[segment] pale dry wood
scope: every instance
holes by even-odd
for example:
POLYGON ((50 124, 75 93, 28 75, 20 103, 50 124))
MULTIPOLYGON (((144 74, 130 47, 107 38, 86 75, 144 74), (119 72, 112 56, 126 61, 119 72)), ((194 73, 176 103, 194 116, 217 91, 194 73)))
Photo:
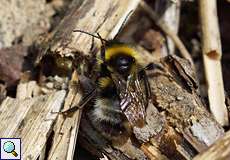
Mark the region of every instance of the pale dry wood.
POLYGON ((16 96, 17 99, 24 99, 38 96, 40 91, 40 89, 36 81, 30 81, 26 83, 19 83, 17 87, 16 96))
POLYGON ((166 34, 172 39, 176 46, 179 50, 182 56, 190 61, 190 62, 193 66, 193 61, 190 54, 189 53, 180 39, 175 32, 172 31, 164 21, 160 20, 159 19, 159 15, 154 11, 142 0, 140 3, 142 7, 149 15, 152 20, 162 29, 165 33, 166 34))
MULTIPOLYGON (((58 54, 62 56, 76 56, 76 53, 84 53, 84 55, 90 55, 91 53, 92 41, 92 37, 88 35, 77 32, 72 31, 77 29, 85 31, 94 34, 99 33, 103 38, 112 39, 116 35, 120 28, 130 11, 135 10, 140 0, 128 0, 124 1, 116 0, 84 0, 79 6, 73 5, 69 12, 58 26, 53 34, 49 40, 45 44, 44 50, 38 58, 36 62, 38 63, 45 54, 58 54)), ((96 44, 101 43, 97 39, 96 44)))
POLYGON ((103 154, 104 157, 102 158, 99 159, 101 160, 109 160, 108 157, 103 154))
MULTIPOLYGON (((69 117, 59 114, 59 116, 54 127, 54 132, 53 141, 51 149, 49 153, 48 159, 52 160, 53 159, 73 159, 74 155, 77 137, 78 129, 80 122, 81 114, 81 110, 77 110, 76 112, 72 112, 74 113, 69 117)), ((67 96, 65 100, 64 108, 62 109, 67 110, 72 107, 78 105, 79 102, 82 96, 81 92, 80 91, 78 79, 76 71, 74 71, 72 75, 72 78, 70 82, 69 91, 67 96)))
POLYGON ((230 131, 229 131, 225 133, 225 136, 220 139, 216 142, 209 148, 204 152, 196 156, 193 160, 228 160, 230 157, 230 131))
POLYGON ((41 152, 39 156, 39 160, 46 160, 46 148, 47 150, 46 145, 44 145, 43 150, 42 148, 41 152))
MULTIPOLYGON (((159 20, 164 22, 169 28, 172 31, 176 34, 178 33, 180 17, 180 8, 181 4, 180 0, 178 1, 161 0, 157 0, 155 3, 155 12, 158 13, 159 17, 159 20)), ((167 43, 164 43, 164 45, 162 49, 162 54, 166 55, 165 56, 169 54, 174 54, 175 49, 175 45, 171 38, 170 37, 166 35, 166 37, 167 43)))
POLYGON ((18 137, 22 139, 22 158, 27 159, 36 160, 39 156, 43 149, 46 143, 47 138, 52 130, 52 126, 57 117, 57 115, 50 113, 54 111, 56 112, 60 111, 66 93, 63 89, 62 91, 55 92, 49 95, 40 96, 33 98, 28 98, 24 100, 8 98, 5 99, 0 107, 0 137, 18 137))
POLYGON ((210 109, 212 113, 216 119, 221 125, 225 126, 229 124, 227 108, 226 109, 225 100, 224 87, 222 75, 221 62, 221 54, 222 56, 221 45, 220 36, 218 23, 217 10, 217 4, 216 0, 200 0, 199 3, 200 15, 201 19, 202 39, 202 46, 203 58, 205 70, 205 74, 207 82, 208 93, 210 109))

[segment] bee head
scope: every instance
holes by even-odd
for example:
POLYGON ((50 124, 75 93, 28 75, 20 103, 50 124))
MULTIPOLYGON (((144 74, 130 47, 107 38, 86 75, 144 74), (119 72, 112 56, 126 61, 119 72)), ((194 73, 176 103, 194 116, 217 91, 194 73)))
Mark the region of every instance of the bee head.
POLYGON ((137 62, 137 57, 138 55, 134 49, 125 44, 114 44, 116 45, 109 46, 105 48, 105 52, 104 59, 106 64, 111 71, 115 71, 120 74, 126 76, 127 76, 136 68, 137 62))
POLYGON ((119 42, 118 42, 115 40, 107 40, 102 38, 99 34, 95 35, 92 34, 81 30, 74 30, 74 32, 79 32, 90 35, 92 37, 100 39, 100 40, 102 44, 101 51, 101 58, 99 62, 100 63, 102 63, 106 65, 110 71, 115 71, 120 74, 126 77, 132 72, 134 71, 138 62, 137 61, 139 58, 137 52, 133 48, 126 44, 119 42))

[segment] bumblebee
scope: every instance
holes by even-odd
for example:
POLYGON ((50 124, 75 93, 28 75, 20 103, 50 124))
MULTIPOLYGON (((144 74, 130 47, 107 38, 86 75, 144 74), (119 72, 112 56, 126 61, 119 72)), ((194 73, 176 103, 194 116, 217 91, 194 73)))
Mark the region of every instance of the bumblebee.
POLYGON ((95 128, 103 135, 107 138, 112 139, 117 139, 123 136, 130 136, 132 126, 143 126, 145 118, 145 110, 147 102, 145 102, 146 98, 143 93, 140 83, 141 77, 137 75, 140 69, 141 71, 141 66, 138 61, 139 57, 135 50, 126 44, 112 41, 109 41, 105 43, 104 49, 101 50, 101 55, 102 63, 100 60, 98 63, 99 67, 98 68, 99 76, 97 80, 97 94, 94 105, 88 113, 88 117, 95 128), (134 86, 138 84, 138 87, 134 86))
MULTIPOLYGON (((146 68, 143 68, 139 61, 140 58, 139 55, 134 48, 124 43, 118 42, 111 40, 107 41, 107 40, 101 38, 98 33, 98 36, 90 34, 90 33, 78 30, 75 30, 75 32, 80 32, 88 34, 92 36, 100 39, 102 44, 100 56, 97 59, 97 71, 98 75, 96 79, 96 87, 85 97, 92 97, 93 101, 93 105, 86 111, 86 115, 94 128, 102 135, 106 138, 110 140, 116 140, 120 139, 124 137, 130 136, 132 127, 136 126, 139 127, 143 127, 145 120, 145 110, 148 104, 148 100, 150 95, 150 91, 145 71, 146 68)), ((87 101, 84 98, 83 101, 87 101)))

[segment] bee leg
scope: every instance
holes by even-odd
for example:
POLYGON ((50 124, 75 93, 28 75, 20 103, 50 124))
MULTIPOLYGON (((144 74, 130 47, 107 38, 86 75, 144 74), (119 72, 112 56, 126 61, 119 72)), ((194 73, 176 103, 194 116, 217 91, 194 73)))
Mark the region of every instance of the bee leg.
POLYGON ((145 73, 144 75, 144 83, 146 90, 146 99, 148 100, 151 96, 151 90, 150 86, 147 75, 145 73))
POLYGON ((145 102, 149 102, 148 101, 152 94, 151 95, 151 90, 147 75, 146 74, 145 70, 150 67, 152 68, 152 66, 153 68, 152 63, 148 65, 145 67, 145 68, 140 71, 139 70, 138 77, 140 80, 143 80, 145 89, 146 100, 148 100, 145 102))
POLYGON ((79 104, 72 107, 66 110, 59 112, 57 113, 63 114, 65 116, 69 116, 73 115, 70 113, 73 113, 78 110, 80 109, 84 109, 83 108, 89 101, 93 99, 94 96, 95 98, 96 90, 97 89, 93 89, 89 94, 84 97, 83 98, 79 103, 79 104))
MULTIPOLYGON (((82 109, 91 99, 92 101, 93 96, 94 98, 96 94, 96 88, 92 88, 91 91, 86 94, 79 103, 78 105, 74 105, 74 106, 66 110, 59 112, 53 112, 51 113, 56 113, 61 114, 65 116, 69 116, 73 115, 70 113, 73 113, 79 109, 82 109)), ((78 84, 77 81, 79 81, 79 76, 78 78, 77 74, 76 70, 75 70, 72 75, 70 88, 75 92, 72 94, 77 94, 75 93, 76 91, 77 93, 76 88, 78 88, 78 84)))
POLYGON ((157 64, 150 62, 152 63, 150 63, 145 67, 141 70, 151 70, 158 69, 164 71, 164 69, 161 65, 157 64))

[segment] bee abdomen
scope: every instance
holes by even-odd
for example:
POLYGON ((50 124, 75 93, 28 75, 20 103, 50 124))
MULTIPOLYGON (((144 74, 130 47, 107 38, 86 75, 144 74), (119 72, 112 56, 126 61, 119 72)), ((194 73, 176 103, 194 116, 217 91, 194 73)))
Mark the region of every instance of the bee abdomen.
POLYGON ((110 108, 95 107, 92 110, 89 118, 94 128, 105 137, 109 139, 116 139, 123 135, 126 135, 129 131, 129 129, 127 123, 128 123, 124 116, 121 112, 117 110, 113 110, 110 108))

